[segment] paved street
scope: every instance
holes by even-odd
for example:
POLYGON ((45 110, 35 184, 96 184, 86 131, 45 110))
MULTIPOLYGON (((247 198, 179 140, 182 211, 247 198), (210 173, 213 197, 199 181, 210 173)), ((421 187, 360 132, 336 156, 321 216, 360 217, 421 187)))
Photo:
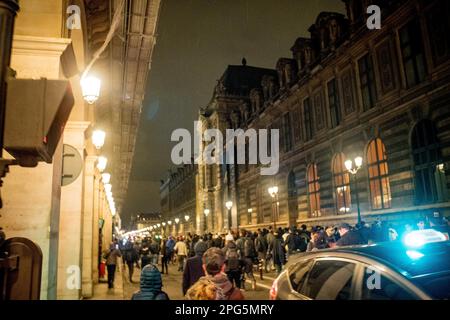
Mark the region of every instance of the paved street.
MULTIPOLYGON (((169 265, 169 275, 163 274, 163 289, 169 296, 171 300, 184 300, 181 288, 182 278, 182 273, 177 271, 177 265, 169 265)), ((247 290, 243 292, 246 299, 249 300, 268 300, 269 290, 275 276, 275 274, 266 274, 264 281, 259 280, 259 275, 257 278, 257 286, 256 290, 251 290, 251 283, 248 281, 246 285, 247 290)), ((133 279, 134 283, 130 283, 127 276, 123 276, 123 295, 125 300, 131 299, 133 293, 139 290, 140 269, 135 268, 133 279)), ((123 274, 128 275, 127 270, 125 266, 123 274)))

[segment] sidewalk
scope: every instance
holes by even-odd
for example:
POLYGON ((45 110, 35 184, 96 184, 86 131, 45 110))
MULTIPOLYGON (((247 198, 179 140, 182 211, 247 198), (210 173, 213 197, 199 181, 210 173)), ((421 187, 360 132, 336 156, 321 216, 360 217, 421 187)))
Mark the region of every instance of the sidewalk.
POLYGON ((93 297, 87 300, 124 300, 123 276, 124 269, 122 264, 120 263, 116 266, 116 271, 114 285, 114 289, 108 289, 108 283, 103 280, 97 284, 94 285, 94 290, 93 297))

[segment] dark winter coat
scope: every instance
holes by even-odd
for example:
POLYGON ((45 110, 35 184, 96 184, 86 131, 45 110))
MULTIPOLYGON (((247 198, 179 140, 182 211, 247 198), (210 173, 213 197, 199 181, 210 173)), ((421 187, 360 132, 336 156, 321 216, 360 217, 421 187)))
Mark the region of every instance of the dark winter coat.
POLYGON ((140 291, 136 292, 132 297, 132 300, 170 300, 166 293, 162 291, 162 281, 161 274, 157 268, 153 265, 148 265, 142 269, 140 283, 140 291))
POLYGON ((360 233, 359 232, 355 230, 350 230, 352 231, 349 231, 345 234, 336 242, 336 246, 340 247, 344 246, 348 246, 365 244, 364 240, 360 233))
POLYGON ((273 260, 274 264, 280 265, 284 265, 286 261, 285 248, 284 250, 283 240, 280 238, 275 238, 273 242, 273 246, 272 251, 273 260))
POLYGON ((202 255, 197 255, 195 256, 187 259, 183 274, 183 280, 182 285, 183 295, 185 295, 190 287, 202 277, 205 275, 202 265, 202 255))

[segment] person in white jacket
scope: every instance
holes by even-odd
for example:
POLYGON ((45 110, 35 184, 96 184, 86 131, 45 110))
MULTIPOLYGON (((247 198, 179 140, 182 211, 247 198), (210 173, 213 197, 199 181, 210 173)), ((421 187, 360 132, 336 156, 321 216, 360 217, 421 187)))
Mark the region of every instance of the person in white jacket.
POLYGON ((177 255, 178 263, 179 264, 178 271, 183 272, 184 268, 184 263, 188 253, 187 250, 187 246, 185 242, 184 241, 183 237, 180 237, 175 245, 174 250, 177 255))

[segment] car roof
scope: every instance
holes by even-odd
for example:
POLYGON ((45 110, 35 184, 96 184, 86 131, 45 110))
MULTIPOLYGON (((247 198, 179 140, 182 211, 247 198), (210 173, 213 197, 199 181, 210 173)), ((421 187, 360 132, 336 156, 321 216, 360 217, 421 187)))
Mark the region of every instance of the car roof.
MULTIPOLYGON (((405 276, 409 278, 428 276, 432 274, 450 273, 450 241, 437 242, 427 244, 419 248, 414 249, 406 247, 401 241, 395 241, 369 245, 350 246, 333 249, 320 250, 308 253, 311 254, 332 254, 338 256, 342 253, 353 254, 369 258, 396 269, 405 276)), ((292 263, 309 255, 307 254, 300 254, 292 258, 292 263)))

